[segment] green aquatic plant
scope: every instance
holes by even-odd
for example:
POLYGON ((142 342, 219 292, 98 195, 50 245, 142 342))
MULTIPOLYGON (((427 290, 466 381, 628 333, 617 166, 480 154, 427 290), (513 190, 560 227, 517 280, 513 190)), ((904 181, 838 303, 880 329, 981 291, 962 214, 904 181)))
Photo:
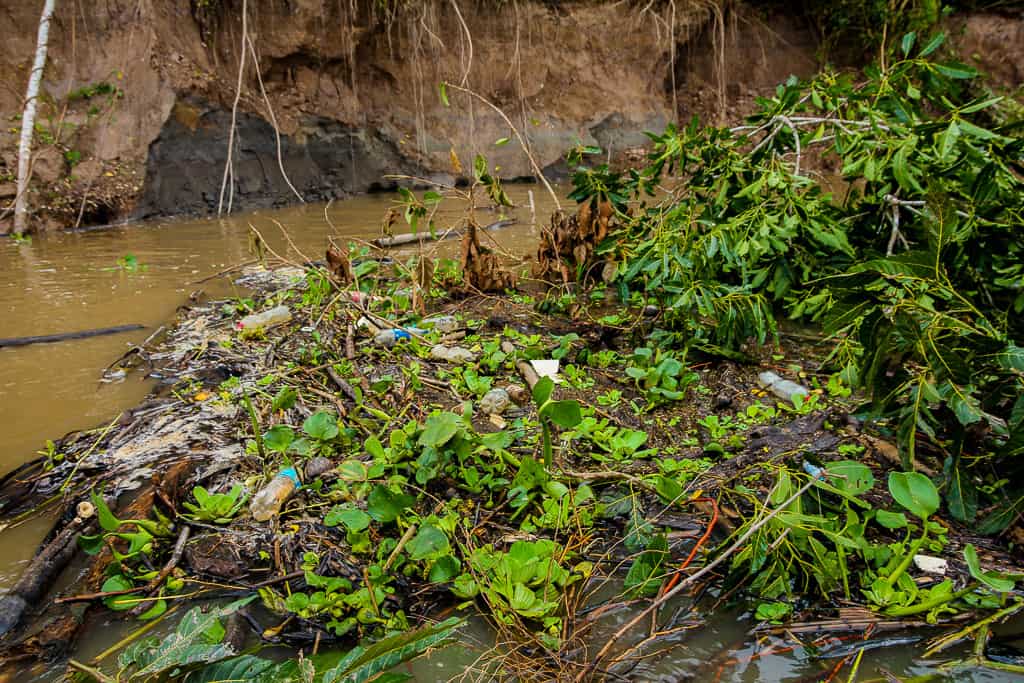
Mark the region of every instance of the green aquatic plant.
POLYGON ((660 349, 654 350, 646 346, 635 349, 625 369, 626 374, 634 380, 637 388, 643 393, 648 410, 668 402, 681 400, 684 396, 686 388, 699 381, 699 376, 686 368, 683 362, 660 349))
POLYGON ((552 400, 551 396, 554 390, 554 381, 549 377, 543 377, 533 386, 532 397, 540 420, 542 431, 542 450, 545 467, 551 467, 553 456, 552 433, 552 425, 556 425, 565 429, 570 429, 579 424, 582 419, 580 404, 574 400, 552 400))
POLYGON ((235 484, 228 493, 211 494, 202 486, 193 487, 192 494, 196 503, 186 501, 182 504, 189 512, 186 517, 197 521, 218 524, 228 524, 241 509, 248 498, 241 484, 235 484))

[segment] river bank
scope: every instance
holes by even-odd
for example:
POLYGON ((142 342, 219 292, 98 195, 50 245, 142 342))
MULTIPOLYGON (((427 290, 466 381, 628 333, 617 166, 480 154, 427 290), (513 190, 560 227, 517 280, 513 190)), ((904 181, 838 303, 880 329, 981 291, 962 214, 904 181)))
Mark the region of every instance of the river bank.
MULTIPOLYGON (((859 65, 867 57, 864 44, 845 45, 825 58, 820 30, 804 12, 770 3, 637 3, 591 2, 447 3, 344 3, 248 1, 248 50, 242 42, 242 2, 185 3, 150 0, 136 6, 105 0, 84 17, 70 5, 57 5, 33 149, 32 231, 116 223, 134 218, 213 213, 318 201, 397 186, 392 174, 417 175, 442 182, 469 177, 449 164, 451 153, 465 160, 485 152, 509 179, 534 175, 517 142, 497 148, 493 142, 510 136, 508 120, 468 96, 454 94, 446 107, 436 87, 445 80, 471 86, 511 117, 545 174, 565 178, 564 151, 578 143, 600 146, 613 159, 634 159, 648 140, 644 134, 696 115, 709 122, 736 120, 752 110, 754 100, 791 75, 807 78, 828 60, 859 65)), ((966 60, 1011 89, 1019 84, 1023 23, 1017 11, 963 13, 948 23, 966 60)), ((39 13, 30 2, 1 2, 10 38, 0 48, 0 115, 18 120, 39 13)), ((5 205, 15 196, 18 126, 0 128, 0 199, 5 205)), ((0 233, 10 230, 10 218, 1 216, 0 233)))
MULTIPOLYGON (((356 249, 352 261, 361 289, 332 284, 327 271, 253 271, 236 283, 255 292, 250 301, 228 300, 190 306, 164 338, 138 355, 172 383, 158 395, 113 423, 57 441, 55 454, 5 480, 5 514, 17 514, 27 501, 57 501, 65 524, 89 525, 78 504, 88 500, 102 512, 91 536, 99 553, 45 610, 14 657, 66 657, 84 616, 86 627, 112 609, 158 619, 182 598, 205 600, 259 593, 259 602, 245 608, 246 634, 225 657, 256 642, 286 644, 313 652, 416 626, 461 603, 475 606, 514 647, 493 651, 475 665, 487 677, 499 666, 523 680, 565 678, 589 669, 596 646, 674 581, 671 576, 750 527, 751 501, 786 498, 779 474, 820 488, 818 494, 892 510, 894 500, 867 479, 882 481, 895 464, 895 448, 848 416, 849 392, 833 378, 815 374, 814 340, 797 331, 755 367, 714 360, 685 367, 633 347, 655 320, 638 311, 630 324, 566 319, 557 298, 529 288, 517 296, 467 295, 453 270, 447 293, 430 288, 428 317, 411 311, 417 279, 397 261, 374 259, 356 249), (269 522, 256 522, 247 511, 253 495, 291 465, 304 485, 269 522), (778 400, 757 376, 768 369, 810 387, 806 400, 778 400), (271 329, 241 329, 244 315, 284 305, 293 319, 271 329), (537 391, 531 360, 559 360, 558 385, 537 391), (385 343, 374 329, 391 324, 409 332, 385 343), (466 349, 459 363, 442 360, 438 345, 466 349), (841 477, 810 475, 818 466, 841 477), (856 452, 861 470, 846 459, 856 452)), ((787 613, 789 633, 828 631, 766 648, 765 656, 782 647, 837 649, 851 629, 871 647, 909 643, 884 634, 909 631, 917 643, 936 625, 867 611, 810 604, 787 613)), ((646 627, 626 634, 608 665, 619 675, 636 675, 662 666, 646 649, 680 641, 730 594, 712 578, 693 597, 673 600, 656 638, 645 638, 646 627)), ((960 556, 967 542, 975 544, 987 569, 1011 568, 1003 549, 949 519, 941 520, 942 556, 951 560, 944 576, 963 585, 972 573, 960 556)), ((727 649, 712 664, 717 676, 761 658, 753 651, 741 665, 727 649)), ((753 604, 766 634, 782 615, 753 604)), ((922 589, 942 581, 910 568, 922 589)), ((844 658, 825 657, 816 663, 823 675, 844 658)))

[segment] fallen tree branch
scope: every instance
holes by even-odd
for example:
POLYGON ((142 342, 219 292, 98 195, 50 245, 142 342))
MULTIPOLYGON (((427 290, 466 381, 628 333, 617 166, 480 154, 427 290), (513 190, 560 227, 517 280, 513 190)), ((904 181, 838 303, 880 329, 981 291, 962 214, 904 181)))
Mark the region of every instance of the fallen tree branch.
MULTIPOLYGON (((463 236, 464 232, 451 229, 441 233, 422 232, 402 234, 389 237, 382 237, 371 241, 372 245, 382 248, 389 248, 414 243, 452 239, 463 236)), ((503 219, 478 229, 484 231, 489 231, 505 227, 516 223, 516 219, 503 219)))
MULTIPOLYGON (((181 529, 171 556, 156 577, 147 584, 143 590, 147 596, 156 591, 179 563, 191 532, 191 527, 186 524, 181 529)), ((132 609, 131 614, 136 617, 142 614, 156 601, 154 597, 141 602, 132 609)))
POLYGON ((111 327, 57 334, 19 337, 0 339, 0 348, 25 346, 40 343, 49 343, 116 334, 144 329, 145 326, 138 324, 130 324, 111 327))
POLYGON ((74 556, 78 548, 76 540, 79 532, 90 526, 94 518, 86 518, 77 517, 40 551, 22 573, 21 577, 7 595, 0 599, 0 635, 6 634, 18 625, 30 605, 37 604, 52 584, 74 556))

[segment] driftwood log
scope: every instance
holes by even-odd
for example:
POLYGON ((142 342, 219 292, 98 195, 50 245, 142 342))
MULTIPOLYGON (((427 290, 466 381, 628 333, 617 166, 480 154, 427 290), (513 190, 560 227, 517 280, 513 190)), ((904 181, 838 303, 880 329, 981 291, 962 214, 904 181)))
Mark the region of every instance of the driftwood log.
MULTIPOLYGON (((463 236, 463 231, 450 230, 445 232, 431 233, 426 231, 415 233, 410 233, 378 238, 372 241, 375 246, 383 248, 395 247, 413 243, 459 238, 463 236)), ((509 226, 515 223, 516 219, 502 219, 479 229, 486 231, 494 230, 509 226)))
POLYGON ((31 562, 11 591, 0 600, 0 636, 5 635, 18 625, 30 606, 36 606, 74 556, 77 549, 77 538, 80 532, 90 527, 94 520, 77 517, 44 546, 31 562))
POLYGON ((40 343, 47 343, 117 334, 144 329, 144 325, 134 324, 117 326, 49 335, 19 337, 0 339, 0 348, 23 346, 40 343))

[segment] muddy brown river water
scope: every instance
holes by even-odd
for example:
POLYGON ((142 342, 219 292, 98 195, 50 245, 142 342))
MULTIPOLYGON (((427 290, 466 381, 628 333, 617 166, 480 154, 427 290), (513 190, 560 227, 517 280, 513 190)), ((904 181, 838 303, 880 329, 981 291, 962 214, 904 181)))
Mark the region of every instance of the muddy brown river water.
MULTIPOLYGON (((198 281, 249 258, 248 224, 256 226, 275 250, 301 261, 289 248, 274 221, 286 227, 297 248, 311 258, 321 258, 328 236, 368 239, 377 236, 384 212, 395 203, 395 196, 378 194, 332 203, 234 215, 228 218, 158 221, 72 234, 46 235, 24 245, 0 240, 0 338, 49 334, 136 323, 146 329, 119 335, 0 350, 0 472, 5 472, 36 456, 46 442, 68 432, 107 423, 139 402, 153 388, 153 381, 132 373, 120 382, 100 382, 105 368, 174 317, 176 309, 199 289, 212 298, 246 295, 226 278, 198 281), (140 266, 133 270, 118 265, 129 253, 140 266)), ((645 662, 630 675, 630 680, 816 681, 824 678, 836 660, 817 660, 813 651, 802 649, 761 657, 752 656, 770 643, 749 633, 753 621, 732 610, 722 610, 665 654, 645 662)), ((940 674, 934 662, 918 662, 919 646, 907 645, 866 652, 856 680, 883 680, 885 670, 901 677, 937 676, 939 680, 1024 681, 1023 677, 976 669, 940 674)), ((538 218, 547 216, 554 206, 541 187, 520 185, 507 188, 518 208, 509 212, 520 220, 516 225, 491 233, 498 246, 516 255, 526 255, 534 250, 538 229, 527 206, 532 193, 538 218)), ((413 663, 412 672, 418 681, 448 680, 465 672, 494 638, 482 622, 470 622, 463 648, 451 648, 413 663)), ((51 523, 47 518, 0 530, 0 593, 15 581, 51 523)), ((103 650, 132 626, 112 620, 108 627, 89 629, 79 647, 84 658, 103 650)), ((63 668, 37 667, 23 671, 17 679, 41 681, 58 679, 63 668)), ((435 244, 441 255, 455 256, 458 242, 435 244)), ((490 212, 478 212, 479 223, 494 221, 490 212)), ((455 215, 440 213, 436 221, 442 226, 455 215)), ((632 615, 625 611, 615 619, 620 624, 632 615)), ((393 251, 396 255, 411 254, 414 248, 393 251)))

